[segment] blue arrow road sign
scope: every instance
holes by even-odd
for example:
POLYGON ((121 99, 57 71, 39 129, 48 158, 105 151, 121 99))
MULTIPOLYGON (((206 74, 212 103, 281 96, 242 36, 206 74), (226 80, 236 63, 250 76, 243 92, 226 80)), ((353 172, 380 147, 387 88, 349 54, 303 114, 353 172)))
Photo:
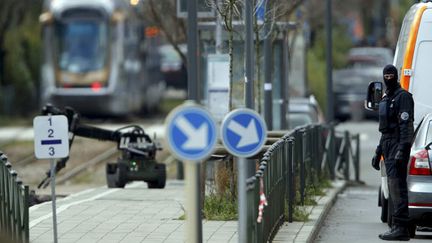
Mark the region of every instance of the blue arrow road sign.
POLYGON ((227 114, 222 124, 221 133, 222 141, 228 151, 232 154, 239 157, 249 157, 254 155, 260 151, 265 142, 267 134, 266 124, 258 113, 250 109, 243 108, 241 109, 237 109, 227 114))
POLYGON ((216 144, 217 138, 217 130, 214 120, 208 111, 199 106, 192 106, 188 105, 179 107, 172 111, 168 116, 166 120, 166 139, 169 148, 176 157, 182 160, 193 161, 199 161, 211 155, 216 144))

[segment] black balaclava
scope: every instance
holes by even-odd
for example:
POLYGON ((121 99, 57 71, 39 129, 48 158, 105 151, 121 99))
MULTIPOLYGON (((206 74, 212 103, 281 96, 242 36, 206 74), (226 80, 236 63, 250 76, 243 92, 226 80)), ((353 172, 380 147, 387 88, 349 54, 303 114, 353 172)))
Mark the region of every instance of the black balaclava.
POLYGON ((396 67, 390 64, 388 65, 386 65, 383 70, 383 79, 388 91, 393 91, 400 86, 398 82, 398 73, 396 67), (386 74, 393 74, 394 76, 393 78, 389 79, 385 79, 384 76, 386 74))

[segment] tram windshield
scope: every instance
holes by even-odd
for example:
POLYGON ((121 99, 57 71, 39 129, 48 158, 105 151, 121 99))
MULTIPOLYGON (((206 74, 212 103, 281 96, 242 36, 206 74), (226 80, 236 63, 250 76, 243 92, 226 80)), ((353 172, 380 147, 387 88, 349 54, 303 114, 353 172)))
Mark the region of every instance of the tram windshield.
POLYGON ((103 69, 106 65, 108 54, 108 37, 109 37, 106 23, 98 19, 71 19, 58 23, 56 27, 57 49, 57 60, 59 68, 64 71, 80 73, 103 69))

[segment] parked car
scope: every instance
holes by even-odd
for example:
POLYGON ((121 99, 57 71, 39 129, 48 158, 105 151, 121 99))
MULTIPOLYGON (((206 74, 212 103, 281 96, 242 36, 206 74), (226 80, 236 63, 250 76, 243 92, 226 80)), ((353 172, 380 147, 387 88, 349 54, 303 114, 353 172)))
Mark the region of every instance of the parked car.
MULTIPOLYGON (((409 207, 410 225, 409 229, 411 238, 415 236, 417 226, 428 227, 432 227, 432 163, 432 113, 429 113, 424 117, 415 131, 414 140, 411 150, 407 176, 408 190, 409 207)), ((391 205, 391 200, 388 200, 388 193, 386 193, 387 185, 383 183, 380 189, 380 193, 379 204, 382 208, 381 217, 382 221, 390 224, 392 221, 392 217, 393 205, 391 205)), ((382 166, 382 171, 386 171, 385 170, 382 166)))
POLYGON ((316 123, 323 123, 325 119, 317 101, 313 95, 308 98, 304 97, 296 97, 290 98, 289 103, 289 109, 287 115, 289 129, 293 129, 299 126, 316 123))
MULTIPOLYGON (((159 52, 162 56, 161 65, 161 71, 163 75, 163 78, 167 86, 173 88, 187 90, 187 73, 186 64, 182 60, 180 56, 170 43, 165 45, 163 45, 159 48, 159 52)), ((187 50, 187 45, 181 44, 179 47, 182 53, 186 54, 187 50)))
POLYGON ((345 120, 350 118, 354 120, 361 120, 365 118, 377 118, 377 114, 363 109, 363 103, 366 96, 366 91, 364 87, 371 81, 382 81, 382 70, 385 65, 392 63, 393 57, 392 49, 379 47, 354 47, 347 53, 348 67, 344 69, 333 71, 333 87, 335 96, 334 109, 336 118, 340 120, 345 120))
POLYGON ((376 47, 356 47, 350 49, 348 53, 348 61, 351 68, 358 68, 362 69, 367 68, 373 68, 380 67, 382 75, 382 68, 386 65, 392 63, 393 59, 393 52, 390 48, 376 47))
POLYGON ((336 118, 343 121, 348 119, 359 120, 366 118, 377 118, 376 112, 372 112, 365 110, 363 106, 367 91, 364 87, 368 85, 368 82, 375 81, 382 76, 382 69, 379 74, 372 72, 369 68, 368 70, 356 69, 344 69, 340 70, 335 70, 333 74, 334 109, 336 118))

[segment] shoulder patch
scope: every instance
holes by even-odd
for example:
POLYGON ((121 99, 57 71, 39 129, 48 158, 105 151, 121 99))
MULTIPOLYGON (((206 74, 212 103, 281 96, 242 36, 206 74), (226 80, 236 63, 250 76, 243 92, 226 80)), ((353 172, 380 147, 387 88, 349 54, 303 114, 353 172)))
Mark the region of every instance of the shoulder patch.
POLYGON ((405 121, 409 119, 409 116, 408 112, 402 112, 400 116, 401 120, 404 120, 405 121))

